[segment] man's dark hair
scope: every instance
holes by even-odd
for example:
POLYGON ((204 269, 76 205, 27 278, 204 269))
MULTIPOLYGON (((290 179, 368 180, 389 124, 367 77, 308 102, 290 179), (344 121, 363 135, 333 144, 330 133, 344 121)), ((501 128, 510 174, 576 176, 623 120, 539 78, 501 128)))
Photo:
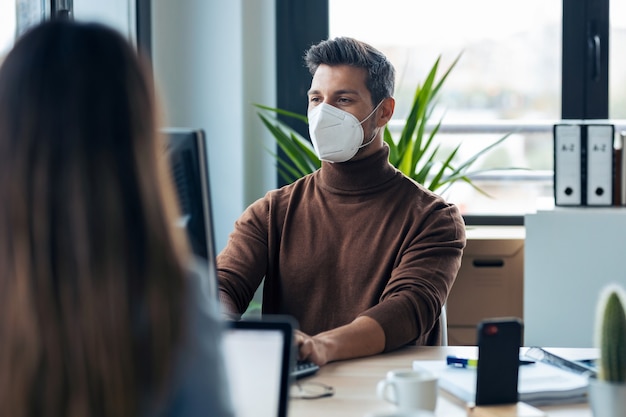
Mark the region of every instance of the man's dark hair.
POLYGON ((304 57, 305 62, 311 74, 314 75, 319 66, 323 64, 331 66, 346 65, 363 68, 367 71, 366 86, 371 93, 373 104, 377 104, 384 99, 393 95, 395 78, 395 70, 393 66, 387 59, 384 54, 368 44, 349 37, 339 37, 334 39, 325 40, 311 47, 306 53, 304 57))

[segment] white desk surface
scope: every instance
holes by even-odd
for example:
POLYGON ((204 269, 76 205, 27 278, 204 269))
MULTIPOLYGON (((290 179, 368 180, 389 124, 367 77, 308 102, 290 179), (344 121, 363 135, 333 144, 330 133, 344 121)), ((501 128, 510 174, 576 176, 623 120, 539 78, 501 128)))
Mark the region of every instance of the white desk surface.
MULTIPOLYGON (((471 346, 419 347, 410 346, 394 352, 363 358, 331 363, 323 367, 313 376, 303 380, 319 381, 335 388, 335 396, 312 400, 290 399, 289 417, 318 417, 322 416, 341 417, 363 417, 368 413, 379 411, 394 411, 394 406, 377 397, 376 386, 378 381, 385 378, 386 372, 391 369, 402 368, 411 368, 413 360, 430 360, 445 359, 447 355, 471 356, 477 353, 476 348, 471 346)), ((436 417, 463 417, 467 415, 464 405, 446 392, 440 389, 436 412, 436 417)), ((568 405, 538 407, 550 417, 592 417, 588 403, 568 405)), ((557 348, 549 350, 569 359, 578 359, 594 357, 596 351, 592 349, 576 348, 557 348)))

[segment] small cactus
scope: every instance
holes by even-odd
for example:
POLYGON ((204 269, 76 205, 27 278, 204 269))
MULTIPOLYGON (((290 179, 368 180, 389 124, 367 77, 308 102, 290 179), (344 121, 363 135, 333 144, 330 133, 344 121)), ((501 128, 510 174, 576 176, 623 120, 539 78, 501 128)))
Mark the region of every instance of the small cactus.
POLYGON ((624 298, 622 289, 614 284, 605 289, 600 301, 598 314, 597 337, 600 349, 599 368, 598 378, 609 382, 626 383, 626 315, 623 303, 624 298))

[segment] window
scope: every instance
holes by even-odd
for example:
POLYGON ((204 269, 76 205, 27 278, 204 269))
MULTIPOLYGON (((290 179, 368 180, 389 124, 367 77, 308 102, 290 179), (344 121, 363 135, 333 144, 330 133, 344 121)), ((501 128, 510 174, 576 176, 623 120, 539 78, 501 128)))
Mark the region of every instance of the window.
POLYGON ((15 0, 0 0, 0 61, 13 45, 14 37, 15 37, 16 23, 15 0))
MULTIPOLYGON (((279 77, 277 107, 303 113, 307 109, 296 101, 311 82, 300 75, 302 50, 327 36, 341 34, 360 38, 385 51, 403 75, 409 65, 420 66, 422 59, 429 63, 440 53, 449 63, 462 49, 465 55, 444 88, 441 102, 446 130, 440 139, 463 140, 463 145, 489 140, 488 134, 501 135, 506 132, 516 132, 505 148, 505 156, 493 156, 498 166, 524 161, 532 171, 514 171, 481 176, 479 185, 485 184, 496 198, 486 199, 456 189, 449 199, 458 203, 464 211, 467 222, 472 217, 490 224, 522 224, 524 213, 553 204, 552 177, 552 125, 559 119, 603 119, 624 117, 626 108, 619 99, 626 74, 626 60, 622 55, 624 31, 619 20, 625 13, 624 0, 612 0, 609 24, 609 0, 561 0, 510 2, 479 0, 465 1, 411 2, 392 0, 374 4, 369 0, 302 0, 298 2, 276 0, 277 16, 288 19, 277 19, 277 66, 286 68, 290 77, 279 77), (456 97, 460 84, 471 82, 482 90, 465 97, 456 97), (421 43, 422 47, 410 52, 410 58, 400 59, 396 53, 398 49, 411 50, 406 44, 421 43), (611 111, 609 115, 609 63, 611 68, 611 111), (463 66, 474 71, 476 79, 465 76, 463 66), (589 45, 599 39, 594 54, 589 45), (609 58, 609 34, 611 38, 610 47, 615 53, 609 58), (466 43, 453 45, 450 38, 466 43), (400 47, 392 48, 390 38, 400 47), (296 39, 297 43, 288 44, 288 39, 296 39), (497 73, 490 72, 492 68, 499 68, 497 73)), ((625 128, 626 120, 614 120, 619 131, 625 128)), ((400 79, 398 93, 400 100, 406 80, 400 79)), ((402 117, 402 106, 396 111, 396 117, 402 117)), ((305 136, 307 131, 293 127, 305 136)))
POLYGON ((626 55, 624 51, 626 47, 626 21, 623 16, 626 16, 626 0, 612 0, 610 6, 610 56, 609 69, 610 73, 609 82, 609 116, 613 119, 626 119, 626 55))
POLYGON ((14 44, 15 38, 23 33, 32 26, 41 22, 47 18, 59 16, 64 16, 69 6, 70 16, 87 21, 99 21, 116 29, 131 40, 135 39, 136 0, 109 0, 105 2, 97 0, 66 1, 58 0, 0 0, 0 61, 14 44))
POLYGON ((465 184, 456 184, 443 194, 448 200, 457 204, 465 215, 493 216, 500 215, 521 215, 533 211, 545 201, 549 206, 552 195, 552 125, 561 115, 561 63, 562 5, 560 1, 530 0, 522 2, 504 2, 497 0, 440 0, 436 2, 409 2, 401 0, 387 0, 382 8, 376 0, 329 0, 329 36, 351 36, 371 44, 387 55, 397 69, 396 98, 396 112, 390 127, 402 126, 402 120, 408 113, 415 88, 424 78, 437 57, 442 56, 440 75, 461 52, 461 58, 444 85, 433 121, 444 120, 438 138, 444 147, 450 148, 461 141, 461 154, 456 161, 462 161, 507 133, 514 132, 504 143, 479 161, 479 170, 500 167, 525 167, 531 171, 515 170, 486 172, 474 178, 474 182, 492 197, 487 197, 465 184), (360 11, 355 19, 355 10, 360 11))

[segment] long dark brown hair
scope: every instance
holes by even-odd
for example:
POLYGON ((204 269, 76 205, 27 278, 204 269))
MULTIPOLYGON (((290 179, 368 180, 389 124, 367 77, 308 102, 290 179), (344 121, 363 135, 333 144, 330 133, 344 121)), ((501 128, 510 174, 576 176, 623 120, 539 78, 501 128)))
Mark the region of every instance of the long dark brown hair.
POLYGON ((102 25, 59 21, 43 23, 21 37, 6 58, 0 70, 0 413, 9 416, 137 416, 145 406, 144 400, 163 392, 180 338, 185 290, 184 273, 187 247, 173 224, 176 213, 174 195, 157 129, 157 112, 151 78, 134 50, 122 36, 102 25))

